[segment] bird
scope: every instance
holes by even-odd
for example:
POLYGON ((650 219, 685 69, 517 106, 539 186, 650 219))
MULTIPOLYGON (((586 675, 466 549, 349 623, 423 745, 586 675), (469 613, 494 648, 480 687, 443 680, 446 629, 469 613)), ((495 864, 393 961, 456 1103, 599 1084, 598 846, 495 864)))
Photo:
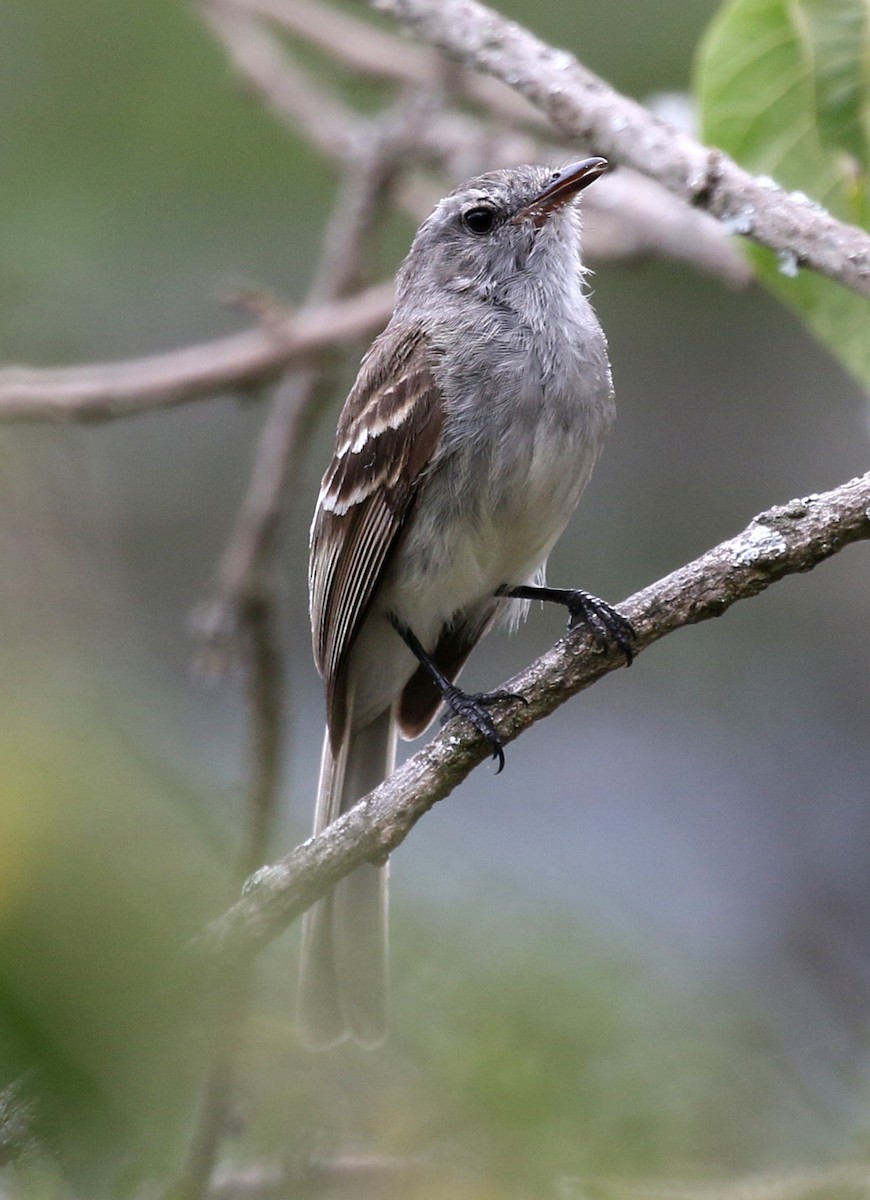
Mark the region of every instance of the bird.
MULTIPOLYGON (((421 225, 398 272, 393 315, 364 357, 338 421, 334 453, 323 479, 310 533, 309 590, 314 658, 325 685, 327 715, 315 815, 318 833, 386 778, 394 766, 397 736, 417 738, 442 708, 467 720, 487 740, 501 771, 503 748, 490 708, 517 698, 503 692, 468 694, 455 681, 478 639, 501 620, 517 624, 534 598, 556 601, 604 647, 616 643, 631 662, 633 629, 614 608, 583 590, 547 587, 544 573, 548 555, 575 509, 614 420, 614 397, 606 338, 590 302, 581 248, 578 196, 610 167, 603 157, 590 157, 555 171, 537 164, 481 174, 445 196, 421 225)), ((338 883, 303 918, 298 1004, 299 1036, 310 1047, 326 1048, 349 1038, 371 1048, 383 1042, 387 1025, 387 865, 364 864, 338 883)))

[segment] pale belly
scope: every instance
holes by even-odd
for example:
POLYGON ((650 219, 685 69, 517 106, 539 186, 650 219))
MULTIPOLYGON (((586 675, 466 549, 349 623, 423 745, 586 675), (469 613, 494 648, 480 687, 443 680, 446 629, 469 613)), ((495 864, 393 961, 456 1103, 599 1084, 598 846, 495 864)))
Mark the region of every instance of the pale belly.
POLYGON ((531 452, 508 473, 495 473, 504 483, 480 504, 449 503, 438 491, 439 481, 435 478, 417 512, 413 527, 383 579, 352 651, 350 679, 354 694, 354 721, 364 725, 393 701, 416 670, 417 663, 385 616, 390 612, 411 629, 427 650, 433 650, 443 626, 465 613, 500 608, 507 615, 518 602, 496 600, 497 588, 531 582, 540 574, 549 553, 570 518, 593 466, 575 447, 566 445, 555 456, 551 445, 545 455, 531 452))

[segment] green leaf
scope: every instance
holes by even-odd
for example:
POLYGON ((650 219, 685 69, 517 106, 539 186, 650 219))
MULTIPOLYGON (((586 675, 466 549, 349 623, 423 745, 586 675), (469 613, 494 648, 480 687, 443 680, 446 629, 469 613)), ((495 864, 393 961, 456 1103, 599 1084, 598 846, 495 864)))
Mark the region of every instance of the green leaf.
MULTIPOLYGON (((771 176, 786 189, 801 191, 845 222, 869 228, 868 173, 870 166, 870 0, 728 0, 717 13, 699 46, 696 81, 704 140, 723 149, 754 174, 771 176)), ((795 272, 796 264, 755 245, 750 249, 760 280, 791 307, 869 390, 870 386, 870 302, 809 271, 795 272)))
POLYGON ((852 0, 808 0, 805 4, 810 44, 816 49, 816 95, 822 141, 847 152, 858 162, 867 165, 870 109, 867 102, 868 80, 868 8, 866 3, 856 3, 852 0))

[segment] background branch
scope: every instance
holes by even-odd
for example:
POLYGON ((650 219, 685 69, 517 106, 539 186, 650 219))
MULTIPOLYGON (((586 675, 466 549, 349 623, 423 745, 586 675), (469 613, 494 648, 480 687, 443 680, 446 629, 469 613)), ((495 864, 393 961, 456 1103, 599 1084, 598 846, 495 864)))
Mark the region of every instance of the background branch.
MULTIPOLYGON (((670 208, 656 190, 666 189, 770 247, 862 294, 870 296, 870 235, 841 223, 820 208, 740 169, 720 151, 710 150, 608 86, 566 51, 554 50, 527 31, 472 0, 384 0, 381 5, 417 35, 449 55, 502 81, 543 111, 560 133, 635 169, 640 176, 601 181, 588 197, 588 211, 601 213, 600 235, 591 220, 588 250, 613 257, 654 251, 694 261, 736 283, 745 282, 749 274, 726 240, 724 231, 704 222, 704 213, 670 208)), ((0 420, 105 420, 272 382, 292 363, 378 330, 390 314, 391 287, 383 285, 348 299, 274 320, 266 327, 173 352, 125 362, 42 369, 11 367, 0 370, 0 420)), ((251 14, 269 17, 365 70, 382 72, 394 41, 344 14, 319 13, 309 5, 283 0, 204 0, 203 14, 244 80, 269 107, 331 157, 346 155, 366 123, 306 74, 251 14)), ((437 161, 453 178, 523 158, 565 158, 566 148, 500 127, 486 128, 456 114, 421 125, 416 157, 437 161)), ((428 87, 440 78, 430 53, 423 59, 411 48, 391 74, 405 80, 419 68, 428 87)), ((507 86, 475 95, 500 116, 522 121, 522 114, 504 107, 507 86)), ((409 186, 403 192, 406 207, 418 218, 438 189, 409 186)))
POLYGON ((0 421, 102 421, 174 406, 228 392, 247 391, 276 380, 289 366, 377 332, 386 322, 392 309, 393 284, 379 284, 351 297, 279 318, 273 316, 259 328, 162 354, 124 361, 55 368, 6 367, 0 370, 0 421))
MULTIPOLYGON (((397 191, 400 205, 416 223, 423 219, 444 191, 483 171, 526 162, 567 162, 577 151, 551 138, 552 126, 527 100, 500 81, 461 67, 449 77, 451 95, 465 96, 484 110, 484 116, 455 111, 436 113, 419 126, 413 161, 426 161, 447 180, 410 176, 405 163, 405 186, 397 191)), ((653 180, 629 169, 605 179, 583 199, 587 225, 584 248, 592 261, 655 254, 684 260, 739 287, 751 279, 751 268, 722 224, 701 210, 690 207, 653 180)), ((203 12, 219 17, 209 24, 225 43, 242 13, 240 29, 247 30, 254 15, 292 32, 351 69, 408 86, 437 88, 443 83, 447 61, 435 51, 383 32, 348 14, 300 0, 203 0, 203 12)), ((331 135, 337 101, 327 97, 323 132, 311 119, 319 104, 317 89, 275 39, 261 31, 245 34, 245 40, 261 45, 263 53, 241 52, 230 44, 226 47, 240 75, 271 110, 329 157, 341 152, 341 140, 331 135), (293 84, 283 80, 276 67, 283 53, 285 72, 299 76, 293 84)), ((345 107, 345 123, 348 131, 361 121, 345 107)))
MULTIPOLYGON (((236 634, 249 597, 259 597, 285 505, 296 481, 323 371, 314 367, 290 373, 280 387, 260 436, 249 485, 220 561, 214 593, 198 607, 193 624, 206 643, 207 664, 220 667, 226 661, 226 651, 236 634)), ((366 137, 347 145, 343 183, 323 237, 319 262, 300 319, 309 311, 317 312, 355 286, 366 271, 367 258, 400 162, 412 158, 422 111, 412 97, 395 112, 367 125, 366 137)))
MULTIPOLYGON (((350 298, 321 303, 287 315, 271 312, 260 327, 221 339, 135 360, 56 368, 7 367, 0 370, 0 421, 102 421, 181 404, 227 392, 249 390, 276 381, 288 367, 378 331, 390 315, 392 286, 384 283, 350 298)), ((434 95, 445 81, 445 61, 429 50, 414 48, 345 14, 285 0, 204 0, 200 11, 243 82, 272 113, 317 147, 321 154, 340 163, 369 146, 379 123, 357 115, 332 91, 313 79, 261 23, 267 17, 354 66, 378 74, 392 55, 391 79, 434 95)), ((546 123, 528 118, 536 111, 502 83, 462 70, 454 78, 488 112, 490 120, 431 107, 426 121, 417 121, 415 139, 406 139, 401 185, 395 190, 402 208, 417 222, 442 192, 476 172, 523 161, 564 161, 573 150, 541 135, 546 123), (422 178, 414 169, 424 163, 445 175, 447 181, 422 178), (535 134, 511 128, 505 121, 517 122, 535 134)), ((622 258, 654 253, 682 259, 738 285, 750 279, 749 269, 720 223, 674 199, 656 180, 627 172, 601 181, 587 198, 587 250, 591 258, 622 258)))
POLYGON ((547 115, 558 130, 617 163, 625 164, 656 180, 683 199, 727 221, 739 221, 740 232, 859 293, 870 297, 870 236, 863 230, 840 222, 801 195, 786 193, 770 180, 755 177, 718 150, 709 149, 608 85, 567 51, 554 49, 520 26, 474 0, 374 0, 378 10, 389 12, 413 34, 466 65, 470 65, 507 83, 547 115))
POLYGON ((350 110, 292 60, 286 48, 261 24, 236 5, 213 2, 201 5, 203 19, 223 48, 238 76, 267 109, 284 123, 291 125, 328 157, 342 157, 348 153, 353 139, 354 125, 350 110))

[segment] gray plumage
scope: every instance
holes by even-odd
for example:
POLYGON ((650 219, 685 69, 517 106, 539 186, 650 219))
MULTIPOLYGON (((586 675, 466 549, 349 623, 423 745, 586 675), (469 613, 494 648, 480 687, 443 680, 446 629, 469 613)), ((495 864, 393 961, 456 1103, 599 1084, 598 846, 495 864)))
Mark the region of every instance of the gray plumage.
MULTIPOLYGON (((585 291, 576 195, 607 166, 590 159, 557 174, 536 165, 495 172, 475 179, 442 200, 418 231, 398 275, 394 316, 367 354, 340 418, 333 461, 325 476, 311 532, 310 593, 315 657, 326 684, 328 718, 315 823, 318 832, 386 776, 393 766, 396 729, 411 738, 424 730, 442 702, 437 688, 387 618, 408 627, 447 677, 454 680, 478 638, 499 618, 517 619, 529 602, 497 598, 497 589, 541 581, 548 554, 576 506, 615 417, 606 340, 585 291)), ((386 868, 370 867, 346 880, 304 920, 299 1016, 303 1037, 313 1045, 330 1045, 349 1034, 367 1045, 379 1042, 385 1030, 386 868)))

